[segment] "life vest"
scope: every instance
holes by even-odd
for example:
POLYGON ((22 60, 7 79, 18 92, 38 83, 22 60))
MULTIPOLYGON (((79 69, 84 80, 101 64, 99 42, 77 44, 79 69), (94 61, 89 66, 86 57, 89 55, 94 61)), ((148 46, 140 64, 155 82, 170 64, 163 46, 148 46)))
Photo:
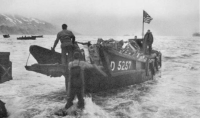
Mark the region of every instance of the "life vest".
POLYGON ((79 66, 80 60, 77 66, 73 66, 73 62, 72 61, 72 66, 70 70, 71 74, 71 87, 74 88, 81 88, 82 86, 81 70, 81 67, 79 66))

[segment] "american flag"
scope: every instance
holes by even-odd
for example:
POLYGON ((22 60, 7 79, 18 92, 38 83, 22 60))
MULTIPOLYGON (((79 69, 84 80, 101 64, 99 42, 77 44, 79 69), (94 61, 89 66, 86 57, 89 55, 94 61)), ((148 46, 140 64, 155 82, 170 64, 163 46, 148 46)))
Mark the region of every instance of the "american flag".
POLYGON ((149 22, 154 18, 151 18, 151 17, 147 12, 143 10, 143 22, 147 23, 151 23, 149 22))

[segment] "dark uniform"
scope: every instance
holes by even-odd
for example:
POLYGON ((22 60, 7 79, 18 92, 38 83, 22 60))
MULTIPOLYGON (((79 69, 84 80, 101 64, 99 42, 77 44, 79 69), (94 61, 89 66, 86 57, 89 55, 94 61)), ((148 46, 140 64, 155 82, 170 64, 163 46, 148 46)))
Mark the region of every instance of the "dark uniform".
POLYGON ((69 63, 69 66, 70 74, 68 88, 68 93, 69 97, 68 97, 66 106, 64 107, 67 109, 73 105, 73 101, 75 97, 76 95, 78 99, 78 108, 84 108, 84 98, 83 100, 85 87, 84 73, 83 75, 84 68, 89 67, 93 67, 92 65, 86 62, 77 60, 73 60, 75 61, 69 63))
POLYGON ((145 35, 143 41, 143 48, 144 54, 151 54, 152 50, 153 38, 153 36, 151 32, 150 31, 149 29, 148 31, 145 35))
MULTIPOLYGON (((60 40, 61 44, 61 56, 62 54, 61 58, 62 64, 66 65, 67 64, 69 63, 67 62, 66 64, 66 53, 68 53, 68 61, 70 61, 72 60, 73 52, 73 45, 75 41, 75 37, 73 33, 69 30, 65 29, 64 29, 58 33, 57 36, 57 37, 54 43, 53 50, 54 50, 59 40, 60 40)), ((67 25, 66 24, 62 24, 66 26, 67 29, 67 25)))
MULTIPOLYGON (((55 50, 55 48, 58 42, 60 41, 61 43, 61 61, 63 65, 69 64, 68 63, 70 60, 71 62, 73 54, 73 50, 74 46, 73 45, 75 42, 75 37, 73 33, 71 31, 67 30, 67 25, 65 24, 63 24, 62 27, 63 30, 58 33, 57 36, 56 41, 55 39, 54 45, 52 49, 53 50, 55 50), (68 61, 67 63, 66 60, 66 53, 68 53, 68 57, 67 61, 68 61)), ((66 83, 68 83, 68 72, 66 72, 65 76, 64 74, 65 78, 65 83, 66 83)), ((67 84, 66 85, 67 88, 67 84)))

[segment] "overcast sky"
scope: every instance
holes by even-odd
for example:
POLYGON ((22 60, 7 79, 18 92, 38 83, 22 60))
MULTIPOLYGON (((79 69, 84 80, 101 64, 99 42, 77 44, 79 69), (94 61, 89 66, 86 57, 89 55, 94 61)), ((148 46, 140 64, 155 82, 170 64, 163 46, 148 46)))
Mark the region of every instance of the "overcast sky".
POLYGON ((145 10, 153 19, 150 24, 144 24, 145 33, 148 28, 156 35, 175 36, 184 35, 189 36, 193 33, 199 31, 200 23, 200 12, 199 10, 200 4, 199 0, 0 0, 0 13, 16 14, 21 15, 27 17, 32 17, 47 21, 61 27, 61 24, 66 23, 69 29, 80 33, 84 35, 122 35, 126 34, 137 35, 141 35, 142 29, 142 24, 143 10, 145 10))

